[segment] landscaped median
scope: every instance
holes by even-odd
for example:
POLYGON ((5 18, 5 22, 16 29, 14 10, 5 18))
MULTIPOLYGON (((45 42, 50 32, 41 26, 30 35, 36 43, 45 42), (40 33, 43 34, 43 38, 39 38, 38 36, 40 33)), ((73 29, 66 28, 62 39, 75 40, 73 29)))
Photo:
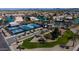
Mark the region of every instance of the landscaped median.
POLYGON ((74 33, 72 31, 68 30, 63 34, 65 35, 62 36, 57 38, 57 41, 53 42, 46 42, 43 44, 41 44, 37 42, 29 42, 34 38, 32 37, 27 39, 23 41, 22 45, 20 46, 23 48, 31 49, 34 48, 47 48, 57 46, 55 45, 67 44, 70 39, 74 36, 74 33))

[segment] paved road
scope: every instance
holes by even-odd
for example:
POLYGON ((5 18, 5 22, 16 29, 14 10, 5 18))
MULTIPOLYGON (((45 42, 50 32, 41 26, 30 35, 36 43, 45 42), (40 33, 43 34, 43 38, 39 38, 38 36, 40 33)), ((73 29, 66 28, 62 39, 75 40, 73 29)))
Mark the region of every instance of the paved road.
POLYGON ((10 51, 9 47, 6 42, 4 38, 0 32, 0 51, 10 51))

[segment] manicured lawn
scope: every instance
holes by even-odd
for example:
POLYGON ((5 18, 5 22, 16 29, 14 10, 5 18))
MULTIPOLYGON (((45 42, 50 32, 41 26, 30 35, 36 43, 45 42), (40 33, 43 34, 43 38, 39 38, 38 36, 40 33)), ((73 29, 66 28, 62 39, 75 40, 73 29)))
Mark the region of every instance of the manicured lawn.
POLYGON ((58 40, 54 42, 46 42, 43 44, 41 44, 37 42, 30 42, 30 39, 31 41, 33 37, 27 39, 22 42, 24 43, 20 46, 23 48, 27 48, 29 49, 36 48, 44 48, 53 47, 57 45, 64 44, 66 44, 70 39, 70 37, 73 37, 74 33, 72 31, 68 30, 67 30, 62 37, 59 37, 57 38, 58 40))

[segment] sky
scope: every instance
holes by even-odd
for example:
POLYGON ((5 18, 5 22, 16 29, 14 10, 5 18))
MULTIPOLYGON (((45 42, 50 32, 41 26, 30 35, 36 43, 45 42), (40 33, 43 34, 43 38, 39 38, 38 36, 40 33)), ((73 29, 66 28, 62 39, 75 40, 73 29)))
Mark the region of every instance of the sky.
POLYGON ((70 8, 75 7, 76 8, 77 7, 78 9, 79 5, 79 1, 77 0, 0 0, 0 8, 27 8, 25 7, 30 8, 70 8))

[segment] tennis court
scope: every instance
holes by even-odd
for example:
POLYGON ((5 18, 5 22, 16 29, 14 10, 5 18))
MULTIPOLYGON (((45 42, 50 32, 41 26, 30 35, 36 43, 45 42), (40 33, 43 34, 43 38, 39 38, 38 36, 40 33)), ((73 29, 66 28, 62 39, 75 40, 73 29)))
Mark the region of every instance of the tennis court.
POLYGON ((19 34, 19 33, 27 31, 38 28, 41 26, 37 24, 28 24, 26 25, 22 25, 18 26, 8 27, 8 30, 14 35, 15 34, 19 34))

